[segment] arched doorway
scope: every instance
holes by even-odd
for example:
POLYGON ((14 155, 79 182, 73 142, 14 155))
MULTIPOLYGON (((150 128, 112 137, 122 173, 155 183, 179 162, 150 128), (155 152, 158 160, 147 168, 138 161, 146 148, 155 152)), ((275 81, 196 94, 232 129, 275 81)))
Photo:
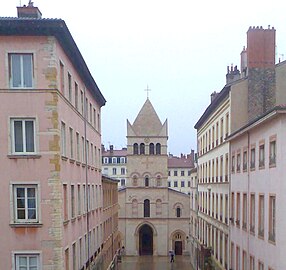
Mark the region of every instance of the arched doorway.
POLYGON ((139 233, 139 255, 153 255, 153 231, 151 227, 149 225, 145 224, 140 228, 139 233))

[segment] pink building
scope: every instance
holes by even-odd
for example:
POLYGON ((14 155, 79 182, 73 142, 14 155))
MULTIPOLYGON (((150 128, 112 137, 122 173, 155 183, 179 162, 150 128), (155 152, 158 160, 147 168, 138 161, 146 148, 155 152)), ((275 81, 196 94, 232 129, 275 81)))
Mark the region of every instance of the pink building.
POLYGON ((0 196, 1 229, 0 250, 0 269, 85 269, 91 264, 95 270, 102 264, 101 253, 103 247, 101 157, 101 108, 106 102, 94 80, 64 21, 59 19, 41 19, 41 12, 30 3, 29 7, 18 7, 18 18, 0 18, 0 97, 1 103, 0 124, 0 165, 1 169, 0 196))
POLYGON ((285 211, 285 204, 286 199, 285 186, 285 156, 286 110, 285 106, 277 106, 268 113, 263 115, 251 123, 243 127, 232 135, 231 140, 232 166, 230 204, 230 211, 231 221, 230 232, 231 236, 230 249, 230 259, 231 269, 252 270, 256 269, 263 270, 286 269, 285 251, 286 247, 286 236, 284 230, 286 226, 285 211))

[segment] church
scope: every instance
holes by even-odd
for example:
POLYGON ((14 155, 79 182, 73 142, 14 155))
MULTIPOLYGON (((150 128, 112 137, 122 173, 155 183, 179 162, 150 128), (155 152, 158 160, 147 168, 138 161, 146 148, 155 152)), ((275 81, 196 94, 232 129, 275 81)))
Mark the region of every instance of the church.
POLYGON ((162 124, 153 106, 148 97, 132 125, 127 119, 127 169, 126 186, 119 190, 119 230, 121 238, 121 242, 124 247, 126 255, 143 255, 166 256, 171 249, 178 255, 188 254, 188 249, 187 242, 189 233, 190 211, 190 196, 184 193, 168 188, 168 153, 167 149, 168 133, 168 124, 167 120, 162 124))

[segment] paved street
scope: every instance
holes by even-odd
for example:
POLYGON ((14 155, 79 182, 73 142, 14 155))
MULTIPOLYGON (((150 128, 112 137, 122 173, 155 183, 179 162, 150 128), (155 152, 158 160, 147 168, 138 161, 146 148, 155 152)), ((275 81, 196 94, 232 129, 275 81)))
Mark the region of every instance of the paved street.
POLYGON ((191 259, 187 256, 177 256, 175 257, 175 261, 174 263, 170 263, 168 257, 144 256, 140 256, 136 257, 123 257, 122 262, 123 263, 119 263, 119 270, 192 270, 189 260, 191 259))

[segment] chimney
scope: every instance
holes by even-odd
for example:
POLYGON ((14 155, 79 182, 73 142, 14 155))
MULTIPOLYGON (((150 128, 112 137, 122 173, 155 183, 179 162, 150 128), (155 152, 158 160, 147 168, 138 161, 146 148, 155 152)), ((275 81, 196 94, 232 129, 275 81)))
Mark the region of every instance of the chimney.
POLYGON ((241 54, 241 74, 242 76, 240 77, 246 77, 247 75, 247 52, 245 46, 244 46, 242 51, 241 54))
POLYGON ((276 30, 268 25, 268 29, 264 29, 261 27, 250 27, 247 33, 247 62, 248 84, 248 121, 254 119, 273 108, 275 106, 276 102, 275 57, 275 40, 276 30))
POLYGON ((112 145, 110 145, 110 154, 113 154, 114 146, 112 145))
POLYGON ((42 18, 42 14, 38 8, 39 7, 34 7, 33 2, 30 0, 27 7, 25 4, 23 7, 17 7, 17 10, 18 18, 27 18, 40 19, 42 18))
POLYGON ((218 93, 215 91, 210 95, 211 99, 211 103, 212 103, 219 93, 218 93))
POLYGON ((227 66, 226 82, 227 84, 235 81, 239 79, 240 79, 240 72, 237 67, 236 65, 234 68, 232 64, 230 69, 228 65, 228 68, 227 66))

